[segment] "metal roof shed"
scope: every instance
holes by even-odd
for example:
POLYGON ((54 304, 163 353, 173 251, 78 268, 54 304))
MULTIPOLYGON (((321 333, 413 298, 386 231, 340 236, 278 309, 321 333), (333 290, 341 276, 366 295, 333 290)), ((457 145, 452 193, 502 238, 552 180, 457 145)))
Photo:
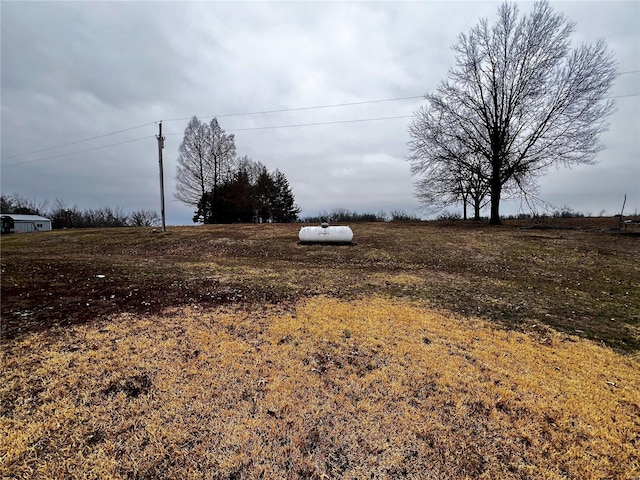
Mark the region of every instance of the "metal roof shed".
POLYGON ((48 231, 52 230, 52 224, 50 219, 36 215, 2 214, 2 233, 24 233, 40 231, 48 231))

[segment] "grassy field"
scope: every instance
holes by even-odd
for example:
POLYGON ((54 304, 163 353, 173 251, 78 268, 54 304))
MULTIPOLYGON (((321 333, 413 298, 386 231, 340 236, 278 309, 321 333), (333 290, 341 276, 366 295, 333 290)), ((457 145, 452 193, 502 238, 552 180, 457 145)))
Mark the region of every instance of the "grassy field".
POLYGON ((2 370, 0 388, 0 472, 4 478, 566 478, 640 478, 640 237, 602 233, 613 219, 579 219, 546 226, 516 222, 496 229, 474 223, 354 224, 354 246, 300 245, 297 240, 298 225, 243 225, 170 228, 167 233, 152 234, 150 229, 76 230, 2 237, 2 370))

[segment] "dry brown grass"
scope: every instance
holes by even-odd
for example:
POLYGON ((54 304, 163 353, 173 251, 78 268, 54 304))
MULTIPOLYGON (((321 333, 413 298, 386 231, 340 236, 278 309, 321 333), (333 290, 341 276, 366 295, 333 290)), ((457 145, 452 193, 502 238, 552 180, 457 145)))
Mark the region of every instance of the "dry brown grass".
POLYGON ((226 225, 169 229, 167 234, 152 235, 148 229, 78 230, 52 232, 38 236, 20 235, 1 238, 2 262, 1 339, 29 331, 87 321, 123 312, 140 313, 161 313, 164 309, 182 305, 254 304, 288 302, 314 295, 336 296, 342 298, 375 294, 429 301, 433 305, 465 315, 480 316, 510 328, 527 330, 531 324, 545 324, 564 332, 599 341, 619 351, 632 352, 640 350, 640 237, 610 235, 600 231, 615 219, 583 219, 587 227, 561 223, 550 230, 529 229, 510 225, 496 229, 476 224, 354 224, 356 245, 343 247, 307 246, 297 244, 298 225, 226 225))
POLYGON ((27 335, 3 349, 1 470, 4 478, 565 478, 638 478, 640 433, 640 358, 620 355, 591 342, 547 330, 543 337, 496 329, 485 321, 437 312, 426 305, 377 297, 348 302, 324 297, 306 300, 292 309, 271 307, 252 312, 223 308, 204 310, 190 307, 171 310, 158 317, 123 315, 110 321, 27 335))
POLYGON ((296 243, 297 225, 227 226, 172 229, 165 236, 136 228, 119 231, 70 231, 2 238, 2 372, 0 376, 0 473, 3 478, 315 478, 619 478, 640 479, 640 251, 637 237, 610 236, 594 227, 544 230, 510 227, 364 224, 355 226, 357 245, 345 247, 303 246, 296 243))

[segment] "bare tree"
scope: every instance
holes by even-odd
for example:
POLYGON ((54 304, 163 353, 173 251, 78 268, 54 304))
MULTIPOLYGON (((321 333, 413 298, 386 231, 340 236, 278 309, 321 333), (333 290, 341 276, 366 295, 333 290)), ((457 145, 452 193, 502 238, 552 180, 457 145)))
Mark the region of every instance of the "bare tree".
POLYGON ((45 216, 49 202, 46 200, 42 201, 33 199, 29 199, 18 194, 14 194, 10 196, 2 195, 0 201, 0 209, 2 213, 27 214, 45 216))
POLYGON ((193 116, 185 130, 183 140, 179 148, 178 164, 176 178, 176 187, 175 198, 189 205, 196 205, 207 190, 212 182, 211 172, 209 170, 208 126, 193 116))
MULTIPOLYGON (((411 174, 420 178, 415 183, 416 190, 415 195, 419 200, 424 210, 430 213, 436 213, 452 205, 462 202, 463 208, 463 218, 467 220, 467 206, 472 205, 474 209, 474 220, 480 220, 480 209, 486 205, 489 191, 490 172, 482 158, 478 154, 468 151, 464 143, 448 133, 447 139, 439 139, 445 129, 431 129, 432 124, 441 125, 442 121, 434 122, 429 111, 423 109, 416 113, 416 120, 410 124, 410 132, 412 139, 410 143, 412 167, 411 174), (423 161, 426 157, 430 161, 423 161)), ((455 122, 448 122, 448 129, 456 128, 455 122)))
MULTIPOLYGON (((234 135, 226 134, 215 118, 208 124, 202 122, 194 116, 186 127, 183 140, 179 148, 178 166, 176 177, 176 187, 175 198, 189 205, 196 207, 206 192, 211 192, 215 195, 218 186, 231 177, 236 154, 234 135)), ((205 215, 208 219, 211 215, 205 215)))
POLYGON ((0 213, 13 213, 13 208, 14 210, 15 205, 12 197, 7 195, 2 194, 1 196, 0 194, 0 213))
POLYGON ((216 118, 212 118, 208 128, 209 166, 213 173, 213 186, 212 191, 215 193, 217 186, 226 181, 231 179, 235 173, 234 168, 236 153, 235 138, 233 134, 226 134, 219 124, 216 118))
POLYGON ((81 216, 82 220, 80 225, 74 225, 74 227, 81 226, 87 228, 101 228, 124 227, 128 225, 128 216, 124 211, 122 207, 110 207, 108 206, 95 209, 88 209, 81 212, 81 216))
POLYGON ((243 170, 247 172, 249 179, 252 184, 255 184, 260 176, 267 170, 265 165, 258 161, 253 161, 249 156, 245 155, 238 158, 234 163, 234 168, 236 171, 243 170))
POLYGON ((532 12, 519 18, 518 5, 505 3, 498 8, 498 21, 491 27, 484 18, 466 35, 461 33, 454 47, 456 65, 434 94, 426 94, 427 105, 418 110, 410 126, 412 167, 417 171, 428 169, 420 164, 440 164, 443 160, 441 153, 450 144, 458 145, 459 161, 476 156, 481 159, 487 172, 491 206, 491 224, 500 224, 499 207, 501 198, 507 190, 518 191, 525 197, 538 185, 536 179, 551 167, 593 163, 598 152, 605 147, 599 142, 599 135, 607 129, 606 117, 614 111, 613 100, 607 100, 607 94, 616 76, 613 57, 602 39, 593 45, 583 44, 572 50, 569 39, 575 25, 561 14, 555 13, 546 1, 534 3, 532 12))
POLYGON ((84 227, 83 213, 75 206, 72 207, 68 205, 61 199, 56 199, 53 204, 49 212, 49 216, 52 221, 52 227, 55 229, 78 227, 84 227))
POLYGON ((132 212, 129 216, 128 224, 135 227, 147 227, 156 225, 161 221, 160 217, 156 211, 150 210, 146 210, 143 209, 132 212))

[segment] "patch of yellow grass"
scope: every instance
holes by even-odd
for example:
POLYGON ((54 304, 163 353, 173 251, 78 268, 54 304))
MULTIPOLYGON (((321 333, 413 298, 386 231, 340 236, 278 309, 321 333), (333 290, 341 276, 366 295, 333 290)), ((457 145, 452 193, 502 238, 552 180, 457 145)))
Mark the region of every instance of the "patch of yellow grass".
POLYGON ((625 357, 590 342, 548 331, 535 336, 495 329, 484 321, 449 316, 417 304, 377 297, 350 302, 320 297, 302 303, 292 311, 268 306, 251 314, 232 310, 176 309, 160 317, 119 316, 107 323, 28 335, 3 347, 0 471, 4 477, 73 478, 504 478, 638 478, 640 434, 640 360, 636 357, 625 357))

